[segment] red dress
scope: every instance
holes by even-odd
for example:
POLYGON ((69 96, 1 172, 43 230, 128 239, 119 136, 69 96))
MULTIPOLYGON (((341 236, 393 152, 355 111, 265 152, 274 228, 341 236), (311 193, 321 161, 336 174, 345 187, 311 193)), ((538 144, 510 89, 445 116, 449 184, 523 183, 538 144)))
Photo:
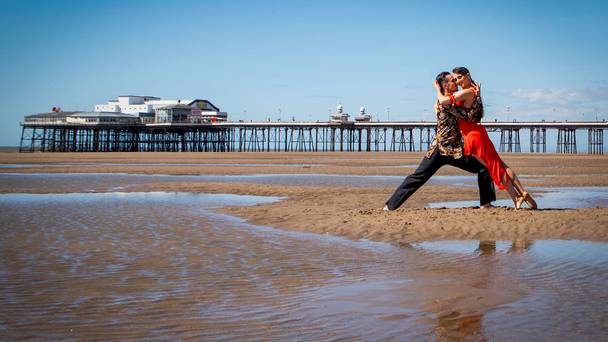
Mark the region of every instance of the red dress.
POLYGON ((475 156, 483 160, 489 172, 492 179, 499 189, 504 190, 506 185, 505 181, 509 180, 504 163, 498 154, 484 126, 478 122, 483 114, 483 107, 480 96, 477 95, 471 108, 465 109, 468 120, 459 119, 459 127, 462 133, 464 140, 464 154, 475 156))

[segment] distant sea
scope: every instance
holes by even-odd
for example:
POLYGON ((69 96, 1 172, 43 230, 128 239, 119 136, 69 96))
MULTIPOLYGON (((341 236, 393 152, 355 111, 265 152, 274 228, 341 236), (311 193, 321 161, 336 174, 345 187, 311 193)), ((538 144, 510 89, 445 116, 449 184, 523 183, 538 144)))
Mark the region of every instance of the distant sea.
POLYGON ((0 146, 0 152, 18 152, 19 150, 19 146, 0 146))

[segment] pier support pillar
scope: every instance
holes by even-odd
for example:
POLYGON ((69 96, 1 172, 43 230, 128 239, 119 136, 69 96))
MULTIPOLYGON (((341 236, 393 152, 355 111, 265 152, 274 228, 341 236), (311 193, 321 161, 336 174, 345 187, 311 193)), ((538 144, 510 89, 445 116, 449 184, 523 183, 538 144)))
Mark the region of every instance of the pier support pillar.
POLYGON ((401 152, 410 152, 414 151, 414 147, 413 128, 394 128, 392 131, 391 145, 390 149, 394 152, 398 151, 401 152))
POLYGON ((534 153, 535 152, 541 152, 546 153, 546 128, 530 128, 530 152, 534 153))
POLYGON ((576 141, 576 129, 572 128, 559 128, 558 131, 557 153, 570 153, 577 154, 576 141))
POLYGON ((428 150, 434 138, 435 133, 436 128, 426 127, 422 128, 420 128, 420 137, 419 152, 423 152, 428 150), (433 129, 434 133, 430 133, 433 129))
POLYGON ((28 151, 24 148, 24 142, 26 127, 24 126, 22 126, 22 131, 20 141, 20 145, 19 152, 24 152, 28 151))
POLYGON ((500 152, 521 152, 519 128, 501 128, 500 152))
POLYGON ((603 154, 603 129, 592 128, 588 130, 588 154, 603 154))

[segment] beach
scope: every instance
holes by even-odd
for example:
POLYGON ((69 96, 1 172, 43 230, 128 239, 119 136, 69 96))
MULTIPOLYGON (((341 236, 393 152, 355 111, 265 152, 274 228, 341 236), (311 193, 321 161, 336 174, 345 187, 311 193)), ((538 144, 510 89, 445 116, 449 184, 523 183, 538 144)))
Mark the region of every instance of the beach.
MULTIPOLYGON (((380 183, 375 185, 371 180, 389 177, 391 184, 413 172, 423 155, 419 153, 87 153, 10 153, 0 153, 0 164, 12 164, 10 168, 0 169, 3 173, 96 173, 182 175, 209 175, 204 181, 180 180, 176 177, 170 181, 157 180, 125 187, 122 191, 139 192, 162 191, 171 192, 218 193, 247 195, 278 196, 284 199, 275 203, 250 206, 220 208, 219 211, 244 218, 250 223, 284 229, 342 236, 352 239, 366 239, 396 243, 408 243, 422 241, 476 239, 503 240, 532 239, 565 239, 595 241, 608 241, 608 205, 601 200, 592 207, 569 209, 557 207, 543 208, 541 200, 541 210, 514 209, 512 205, 486 210, 472 206, 461 208, 429 208, 429 203, 456 201, 475 201, 479 198, 474 176, 451 166, 444 166, 437 174, 440 184, 428 182, 399 209, 393 212, 384 212, 380 209, 395 187, 380 183), (267 175, 271 177, 290 175, 289 179, 279 182, 253 182, 240 180, 238 175, 267 175), (310 175, 322 180, 322 175, 332 175, 340 181, 306 181, 310 175), (345 181, 341 183, 338 175, 344 175, 345 181), (232 178, 217 180, 227 176, 232 178)), ((547 191, 566 188, 589 189, 608 186, 608 160, 607 156, 504 153, 503 158, 520 176, 525 187, 532 187, 531 194, 538 196, 547 191)), ((45 193, 77 191, 68 187, 54 188, 33 188, 13 184, 0 188, 3 193, 45 193)), ((497 191, 497 199, 508 199, 504 191, 497 191)))
POLYGON ((529 340, 597 340, 606 335, 606 277, 608 229, 608 160, 605 156, 502 154, 540 204, 540 210, 514 209, 503 190, 497 193, 496 209, 479 209, 476 176, 446 165, 399 209, 388 213, 380 209, 398 184, 419 164, 422 153, 26 153, 2 152, 0 156, 0 258, 0 306, 0 340, 122 340, 381 340, 446 341, 529 340))

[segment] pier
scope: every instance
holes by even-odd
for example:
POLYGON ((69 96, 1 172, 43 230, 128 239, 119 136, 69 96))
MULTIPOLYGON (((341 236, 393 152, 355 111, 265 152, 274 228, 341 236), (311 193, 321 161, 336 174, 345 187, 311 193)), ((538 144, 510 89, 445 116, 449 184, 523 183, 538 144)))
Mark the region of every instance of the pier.
MULTIPOLYGON (((68 120, 33 117, 21 123, 22 129, 20 152, 142 152, 150 151, 193 152, 377 152, 385 151, 396 152, 426 151, 433 139, 436 126, 435 122, 250 122, 185 123, 145 123, 130 121, 127 117, 115 115, 111 118, 81 119, 87 115, 81 115, 78 120, 68 120)), ((557 153, 578 153, 576 136, 579 131, 587 131, 587 154, 603 154, 603 133, 608 127, 608 122, 531 122, 483 122, 488 132, 500 132, 499 152, 519 152, 546 153, 548 145, 553 144, 557 153), (521 137, 529 136, 528 151, 521 151, 521 137), (557 132, 555 141, 548 141, 548 131, 557 132)))

